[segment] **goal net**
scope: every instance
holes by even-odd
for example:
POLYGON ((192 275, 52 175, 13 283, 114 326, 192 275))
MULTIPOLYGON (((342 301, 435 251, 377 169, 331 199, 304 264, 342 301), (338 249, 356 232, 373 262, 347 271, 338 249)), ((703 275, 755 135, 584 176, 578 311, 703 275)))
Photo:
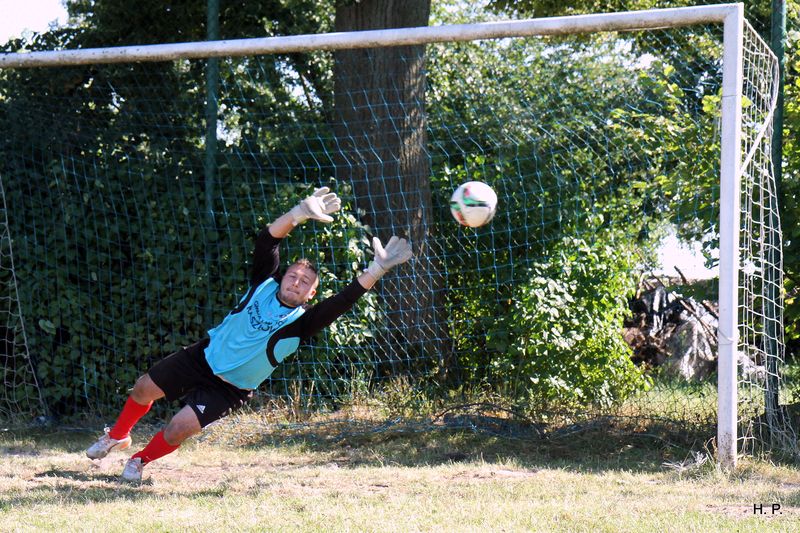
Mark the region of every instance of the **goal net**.
MULTIPOLYGON (((732 397, 740 449, 793 443, 783 372, 781 236, 770 155, 771 125, 777 80, 775 57, 745 22, 743 43, 731 57, 723 50, 723 19, 736 8, 722 7, 436 27, 357 34, 239 42, 190 44, 131 49, 114 59, 114 50, 0 55, 0 171, 5 201, 1 256, 4 391, 0 397, 3 416, 114 417, 129 387, 153 362, 206 334, 245 294, 254 235, 317 186, 330 186, 344 199, 342 212, 331 225, 310 223, 294 231, 282 246, 283 262, 306 256, 320 266, 321 298, 339 291, 368 264, 369 237, 407 236, 416 254, 317 338, 308 340, 263 386, 259 396, 305 412, 329 411, 362 401, 406 414, 427 405, 481 404, 552 424, 607 417, 635 422, 656 420, 703 432, 717 424, 719 407, 732 397), (636 352, 622 333, 634 298, 677 275, 653 276, 663 237, 673 230, 681 242, 702 242, 712 280, 688 280, 668 291, 694 295, 697 306, 672 313, 713 334, 706 350, 693 345, 676 359, 665 344, 650 354, 636 352), (494 221, 478 229, 460 227, 448 210, 450 193, 470 179, 491 184, 500 201, 494 221), (717 352, 735 366, 737 381, 718 399, 717 352), (706 366, 690 377, 675 371, 694 354, 706 366), (726 71, 729 94, 723 85, 724 56, 741 65, 726 71), (735 306, 728 330, 717 322, 726 320, 724 301, 735 306), (737 156, 725 176, 725 145, 737 156)), ((641 323, 640 336, 654 335, 653 323, 641 323)))

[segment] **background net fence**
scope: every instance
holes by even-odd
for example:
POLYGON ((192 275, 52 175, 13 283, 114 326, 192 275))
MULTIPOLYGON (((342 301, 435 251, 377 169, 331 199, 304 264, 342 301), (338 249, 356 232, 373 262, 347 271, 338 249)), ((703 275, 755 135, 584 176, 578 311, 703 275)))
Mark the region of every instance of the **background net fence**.
POLYGON ((45 413, 46 407, 40 394, 34 367, 31 361, 19 297, 15 270, 11 236, 10 235, 2 181, 0 179, 0 288, 0 315, 3 319, 0 328, 2 332, 2 349, 0 357, 3 376, 3 392, 0 398, 0 414, 6 419, 20 413, 45 413))
MULTIPOLYGON (((719 121, 721 90, 721 28, 692 28, 551 38, 509 39, 404 47, 219 59, 217 132, 210 153, 205 128, 206 60, 0 70, 0 171, 8 216, 2 232, 3 366, 5 388, 0 405, 3 415, 115 416, 127 389, 155 361, 202 336, 225 316, 245 291, 254 235, 318 185, 329 185, 344 199, 343 211, 331 225, 309 223, 290 235, 281 251, 286 262, 306 256, 320 265, 321 298, 340 290, 367 265, 369 237, 407 236, 414 245, 415 257, 359 301, 354 311, 308 342, 261 388, 261 400, 287 404, 298 412, 331 411, 360 400, 412 407, 419 398, 437 398, 440 406, 487 397, 535 421, 574 420, 609 415, 638 421, 661 419, 682 427, 713 428, 716 418, 714 360, 688 381, 664 350, 638 350, 631 337, 645 338, 654 332, 652 309, 631 314, 631 300, 648 292, 641 283, 657 265, 659 241, 672 229, 682 241, 702 241, 710 265, 719 239, 719 121), (484 180, 498 192, 499 210, 491 224, 475 230, 458 226, 448 212, 449 195, 462 181, 484 180)), ((759 442, 792 432, 784 405, 793 397, 782 381, 780 230, 769 158, 769 121, 774 100, 774 59, 748 28, 743 131, 748 162, 743 175, 740 361, 744 435, 759 442)), ((715 333, 716 282, 695 281, 682 287, 707 304, 697 327, 715 333)))

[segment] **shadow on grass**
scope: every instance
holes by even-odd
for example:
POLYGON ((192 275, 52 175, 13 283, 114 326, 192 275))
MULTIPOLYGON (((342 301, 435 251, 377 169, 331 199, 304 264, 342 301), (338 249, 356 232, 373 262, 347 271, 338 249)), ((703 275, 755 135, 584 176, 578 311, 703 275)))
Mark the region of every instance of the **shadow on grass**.
POLYGON ((607 424, 592 424, 545 432, 542 428, 518 427, 511 431, 498 432, 496 428, 433 426, 429 424, 397 423, 354 426, 343 424, 295 425, 251 427, 230 424, 209 441, 250 448, 297 448, 311 454, 319 454, 319 463, 329 463, 333 456, 338 467, 380 466, 387 464, 412 467, 464 462, 512 463, 524 468, 557 468, 583 472, 600 472, 610 470, 620 470, 644 472, 664 472, 664 463, 681 462, 700 453, 712 453, 705 448, 713 433, 700 430, 675 434, 675 428, 653 424, 645 428, 623 427, 612 421, 607 424))
POLYGON ((150 491, 141 489, 147 485, 137 485, 121 482, 117 476, 101 474, 93 474, 75 470, 51 468, 45 471, 36 473, 34 477, 40 483, 28 483, 24 492, 0 493, 0 509, 50 504, 62 505, 112 502, 121 500, 134 501, 153 496, 150 491))
MULTIPOLYGON (((710 453, 705 446, 714 433, 707 431, 686 432, 665 425, 651 424, 646 427, 625 427, 616 419, 562 427, 558 431, 525 424, 499 425, 490 419, 472 420, 460 427, 403 421, 385 422, 356 422, 349 420, 311 424, 268 424, 257 418, 227 419, 199 438, 203 445, 256 449, 275 448, 306 455, 305 465, 334 463, 343 468, 391 465, 412 467, 475 462, 514 464, 527 469, 556 468, 580 472, 624 471, 643 472, 664 472, 664 462, 680 462, 692 456, 693 452, 710 453)), ((71 453, 80 452, 94 440, 95 431, 35 429, 17 431, 10 442, 8 433, 0 434, 0 453, 13 456, 15 450, 22 456, 51 451, 71 453)), ((50 469, 36 477, 53 477, 77 483, 95 483, 81 501, 93 498, 141 497, 141 487, 126 486, 115 476, 81 471, 50 469)), ((137 439, 145 440, 153 428, 136 426, 137 439)), ((461 425, 466 420, 450 420, 461 425)))
POLYGON ((127 491, 117 490, 112 493, 109 489, 86 488, 82 489, 72 487, 63 490, 53 489, 49 487, 40 487, 27 490, 23 493, 11 495, 0 495, 0 509, 30 508, 39 505, 45 505, 49 502, 54 502, 60 505, 94 503, 100 503, 112 501, 127 500, 134 501, 147 496, 132 489, 127 491))
MULTIPOLYGON (((25 426, 20 425, 0 429, 0 456, 35 456, 53 452, 64 453, 82 453, 103 434, 102 424, 98 427, 91 425, 84 427, 51 425, 53 426, 25 426)), ((161 428, 161 424, 155 425, 139 423, 136 429, 137 434, 148 439, 161 428)))
MULTIPOLYGON (((0 492, 0 510, 21 507, 30 507, 40 505, 62 505, 126 501, 133 502, 160 496, 159 490, 152 480, 146 478, 140 483, 132 483, 121 480, 118 475, 95 473, 72 469, 51 468, 34 474, 33 478, 39 482, 28 483, 24 492, 0 492)), ((199 489, 186 488, 181 495, 192 498, 218 497, 224 494, 224 489, 216 486, 199 489)))
POLYGON ((122 487, 128 487, 135 488, 137 485, 129 484, 125 484, 119 480, 119 476, 110 474, 94 474, 83 471, 51 468, 51 469, 35 474, 33 478, 41 478, 69 480, 81 482, 105 482, 119 485, 122 487))

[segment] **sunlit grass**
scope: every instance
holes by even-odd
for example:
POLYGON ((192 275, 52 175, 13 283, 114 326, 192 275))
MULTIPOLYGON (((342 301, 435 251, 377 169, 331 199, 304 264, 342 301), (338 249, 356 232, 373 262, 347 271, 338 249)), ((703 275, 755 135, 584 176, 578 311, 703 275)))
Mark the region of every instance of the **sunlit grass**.
MULTIPOLYGON (((273 402, 265 409, 247 409, 206 429, 203 434, 145 469, 145 482, 139 486, 119 482, 118 477, 129 451, 92 463, 82 452, 96 437, 100 427, 4 429, 0 436, 0 531, 266 531, 700 531, 794 531, 800 529, 800 472, 795 466, 742 456, 736 472, 721 471, 714 461, 715 384, 658 379, 649 390, 627 399, 613 413, 545 413, 513 408, 491 393, 462 391, 447 398, 428 396, 412 383, 398 382, 373 395, 354 385, 352 397, 334 412, 312 413, 273 402), (761 504, 765 514, 753 512, 761 504)), ((135 429, 133 450, 139 449, 158 428, 147 418, 135 429)))
MULTIPOLYGON (((63 531, 450 531, 791 531, 800 526, 800 473, 795 468, 746 460, 735 474, 723 473, 710 462, 678 468, 662 466, 666 449, 645 439, 622 439, 609 435, 584 435, 573 442, 534 442, 449 430, 418 432, 387 431, 356 434, 340 438, 323 432, 296 432, 284 443, 278 431, 240 436, 237 427, 259 426, 261 420, 240 419, 216 426, 205 438, 194 441, 145 469, 145 481, 140 487, 119 482, 117 478, 127 452, 93 463, 81 455, 84 448, 95 436, 88 432, 6 431, 0 435, 0 529, 6 531, 58 530, 63 531), (781 504, 781 515, 753 515, 753 504, 781 504)), ((152 432, 139 431, 135 448, 152 432)))

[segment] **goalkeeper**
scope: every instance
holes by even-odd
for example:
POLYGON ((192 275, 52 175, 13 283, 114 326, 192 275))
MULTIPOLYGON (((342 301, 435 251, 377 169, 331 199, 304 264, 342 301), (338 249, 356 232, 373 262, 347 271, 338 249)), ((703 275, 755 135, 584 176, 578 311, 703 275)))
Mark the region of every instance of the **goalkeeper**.
POLYGON ((157 363, 137 380, 114 426, 86 451, 88 458, 101 459, 111 451, 125 449, 131 445, 130 430, 150 409, 154 401, 164 397, 170 400, 183 399, 185 405, 147 445, 128 460, 122 473, 124 480, 140 482, 145 465, 176 450, 183 441, 201 431, 204 427, 242 407, 252 396, 255 389, 270 376, 280 362, 297 350, 301 340, 315 334, 346 312, 391 268, 407 261, 413 255, 408 241, 392 236, 384 249, 377 237, 373 239, 374 259, 365 271, 339 293, 315 305, 306 305, 314 297, 319 281, 315 266, 304 258, 289 266, 284 273, 279 273, 279 247, 281 240, 298 225, 310 219, 328 223, 334 219, 330 216, 340 209, 341 203, 336 194, 323 186, 260 232, 256 240, 250 286, 244 297, 219 325, 208 332, 208 338, 181 349, 157 363))

